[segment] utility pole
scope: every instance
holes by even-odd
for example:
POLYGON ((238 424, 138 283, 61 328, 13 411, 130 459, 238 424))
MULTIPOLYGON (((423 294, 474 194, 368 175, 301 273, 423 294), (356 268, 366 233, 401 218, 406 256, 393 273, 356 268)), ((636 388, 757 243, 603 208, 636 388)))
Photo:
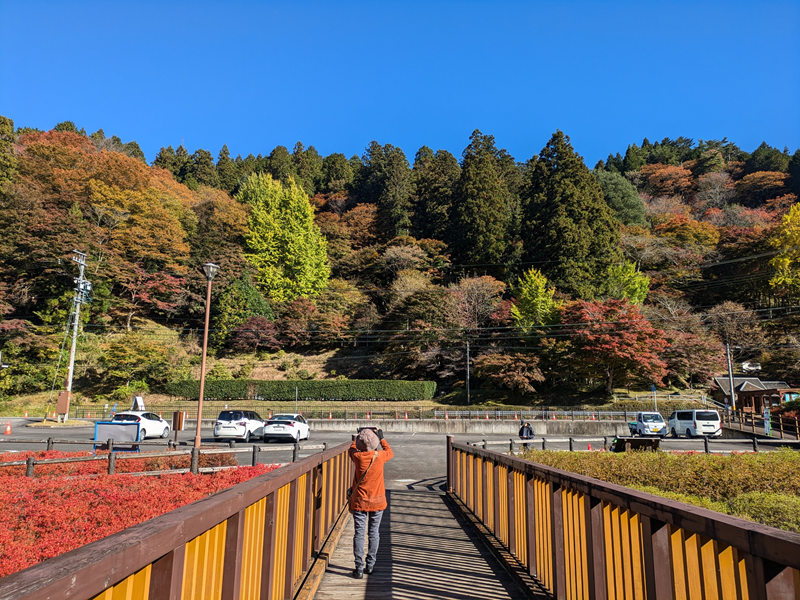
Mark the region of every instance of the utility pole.
POLYGON ((67 422, 72 390, 77 339, 79 327, 80 309, 81 305, 90 301, 89 295, 92 289, 92 284, 83 277, 86 265, 86 254, 73 249, 72 261, 79 265, 79 276, 74 281, 76 285, 72 311, 73 325, 72 337, 65 394, 59 394, 59 401, 57 406, 59 422, 67 422))
POLYGON ((726 351, 729 383, 731 403, 731 408, 734 412, 736 409, 736 398, 734 388, 734 380, 732 371, 732 367, 730 351, 729 343, 725 342, 726 351))
POLYGON ((469 347, 469 343, 467 340, 466 345, 466 381, 467 401, 467 405, 470 406, 470 362, 469 347))

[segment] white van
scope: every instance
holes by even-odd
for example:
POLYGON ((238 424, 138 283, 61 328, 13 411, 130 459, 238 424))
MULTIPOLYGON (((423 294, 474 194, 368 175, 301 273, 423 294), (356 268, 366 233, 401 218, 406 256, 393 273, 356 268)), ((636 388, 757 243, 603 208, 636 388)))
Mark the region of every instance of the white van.
POLYGON ((716 410, 699 409, 697 410, 682 410, 674 411, 670 416, 668 420, 668 426, 672 437, 680 437, 682 434, 689 438, 697 436, 721 437, 721 420, 719 414, 716 410))

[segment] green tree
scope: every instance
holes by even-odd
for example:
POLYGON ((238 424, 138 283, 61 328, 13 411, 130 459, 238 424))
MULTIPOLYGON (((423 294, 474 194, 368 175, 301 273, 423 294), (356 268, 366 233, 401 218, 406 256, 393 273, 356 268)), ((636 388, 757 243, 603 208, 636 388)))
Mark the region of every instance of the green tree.
POLYGON ((322 170, 320 178, 320 187, 322 191, 328 193, 344 191, 353 181, 353 170, 349 162, 343 154, 339 153, 334 153, 325 157, 322 162, 322 170))
POLYGON ((594 174, 603 192, 604 199, 613 212, 614 219, 627 226, 633 225, 647 227, 646 208, 636 189, 628 180, 618 173, 600 170, 595 170, 594 174))
POLYGON ((237 199, 252 206, 248 220, 249 232, 246 236, 245 258, 257 269, 257 280, 271 299, 281 302, 318 294, 326 286, 330 273, 326 250, 326 243, 314 221, 313 210, 305 193, 295 183, 285 186, 268 174, 254 174, 242 185, 237 195, 237 199))
POLYGON ((435 153, 424 145, 416 154, 413 170, 414 184, 415 188, 413 226, 415 236, 421 239, 428 238, 443 240, 446 236, 448 230, 455 186, 459 179, 461 170, 457 160, 452 154, 444 150, 439 150, 435 153))
POLYGON ((499 263, 503 261, 508 243, 507 235, 509 220, 509 193, 502 175, 502 168, 493 136, 482 134, 477 128, 470 137, 470 143, 464 151, 460 176, 454 191, 450 234, 447 241, 457 256, 457 260, 463 264, 488 263, 499 263))
POLYGON ((790 189, 800 197, 800 149, 798 149, 792 156, 788 164, 787 171, 790 177, 789 182, 790 189))
POLYGON ((607 297, 618 300, 628 300, 631 304, 638 305, 642 305, 649 292, 650 278, 638 271, 634 263, 624 262, 611 265, 609 268, 605 292, 607 297))
POLYGON ((601 292, 608 267, 620 259, 619 240, 619 226, 614 220, 610 209, 604 199, 602 189, 579 155, 573 149, 567 136, 558 130, 542 151, 530 173, 524 197, 524 261, 544 265, 542 270, 559 289, 581 298, 591 298, 601 292))
POLYGON ((363 165, 354 184, 358 201, 376 204, 378 208, 378 226, 386 240, 399 235, 407 235, 411 227, 411 201, 413 190, 412 172, 406 156, 401 149, 390 144, 382 145, 372 140, 362 157, 363 165))
POLYGON ((762 142, 760 146, 755 150, 745 162, 745 174, 749 174, 761 171, 787 172, 788 165, 791 158, 788 153, 788 149, 782 152, 777 149, 770 146, 765 142, 762 142))
POLYGON ((235 162, 231 160, 229 150, 225 143, 220 151, 218 157, 216 167, 217 178, 219 182, 219 187, 231 193, 233 192, 239 179, 237 166, 235 162))
POLYGON ((0 115, 0 194, 3 194, 5 189, 16 180, 17 174, 17 161, 14 152, 14 142, 15 140, 13 120, 0 115))
POLYGON ((208 151, 203 149, 198 149, 191 157, 191 165, 188 172, 197 184, 217 188, 221 186, 218 177, 212 154, 208 151))
POLYGON ((622 163, 622 170, 624 174, 631 171, 639 171, 646 162, 646 152, 635 144, 633 144, 628 146, 625 156, 622 163))
POLYGON ((54 131, 59 132, 68 132, 78 134, 76 135, 86 136, 85 128, 78 129, 74 122, 70 121, 65 121, 57 124, 53 129, 54 131))
POLYGON ((291 155, 288 151, 286 147, 278 145, 271 153, 266 161, 266 171, 271 174, 273 178, 279 181, 285 185, 289 184, 290 180, 297 180, 291 155))
POLYGON ((303 188, 307 195, 312 196, 316 193, 316 189, 322 174, 322 159, 314 147, 310 145, 307 150, 302 143, 298 141, 293 150, 292 159, 296 180, 299 186, 303 188))
MULTIPOLYGON (((181 168, 181 164, 174 150, 171 145, 166 148, 162 147, 157 154, 152 163, 153 166, 165 169, 171 173, 176 180, 179 180, 181 168)), ((101 131, 95 133, 101 133, 101 131)))
POLYGON ((517 303, 511 307, 511 314, 514 324, 527 333, 537 327, 550 324, 555 320, 560 303, 554 299, 555 287, 549 286, 547 279, 538 269, 531 268, 518 279, 513 291, 517 303))
POLYGON ((268 302, 253 284, 250 275, 246 272, 228 286, 214 305, 215 313, 212 330, 210 337, 212 345, 219 347, 225 344, 230 337, 231 331, 239 327, 251 317, 264 317, 274 321, 274 315, 268 302))

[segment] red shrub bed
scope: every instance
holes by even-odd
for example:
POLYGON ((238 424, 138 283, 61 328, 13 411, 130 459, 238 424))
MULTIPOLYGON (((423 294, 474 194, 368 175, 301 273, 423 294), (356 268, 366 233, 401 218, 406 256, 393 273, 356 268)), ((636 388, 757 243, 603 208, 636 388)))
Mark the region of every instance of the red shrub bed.
MULTIPOLYGON (((78 469, 67 473, 69 477, 54 476, 55 472, 42 477, 29 478, 8 472, 11 468, 0 469, 0 578, 152 518, 275 469, 276 465, 262 465, 227 470, 207 475, 180 474, 152 476, 140 476, 99 474, 93 477, 80 477, 85 470, 94 469, 90 474, 105 471, 105 462, 73 463, 51 466, 60 475, 67 467, 78 469)), ((10 455, 0 455, 0 460, 19 459, 23 452, 10 455)), ((49 452, 46 458, 64 457, 67 453, 49 452)), ((37 466, 35 471, 44 470, 46 466, 37 466)), ((118 466, 131 461, 119 461, 118 466)))

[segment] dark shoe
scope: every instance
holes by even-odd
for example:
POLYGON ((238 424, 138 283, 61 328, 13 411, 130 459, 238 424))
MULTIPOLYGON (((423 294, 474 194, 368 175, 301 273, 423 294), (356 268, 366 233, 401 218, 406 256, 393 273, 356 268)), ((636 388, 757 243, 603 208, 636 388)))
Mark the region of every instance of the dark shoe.
POLYGON ((367 566, 364 571, 367 575, 371 575, 373 572, 374 567, 372 566, 367 566))
POLYGON ((353 578, 358 579, 363 579, 363 571, 356 569, 355 569, 352 574, 353 578))

